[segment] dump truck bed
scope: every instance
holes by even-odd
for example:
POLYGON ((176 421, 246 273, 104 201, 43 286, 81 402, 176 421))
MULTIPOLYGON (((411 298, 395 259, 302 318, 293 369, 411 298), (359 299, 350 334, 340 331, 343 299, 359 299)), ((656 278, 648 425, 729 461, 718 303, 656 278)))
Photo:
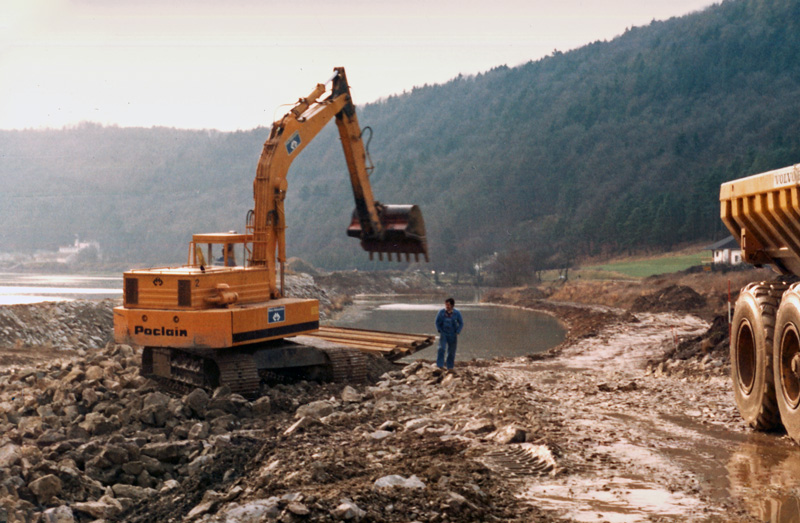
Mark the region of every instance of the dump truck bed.
POLYGON ((791 166, 728 182, 722 185, 720 191, 721 219, 742 247, 744 261, 756 265, 772 264, 780 273, 800 275, 800 164, 791 166))

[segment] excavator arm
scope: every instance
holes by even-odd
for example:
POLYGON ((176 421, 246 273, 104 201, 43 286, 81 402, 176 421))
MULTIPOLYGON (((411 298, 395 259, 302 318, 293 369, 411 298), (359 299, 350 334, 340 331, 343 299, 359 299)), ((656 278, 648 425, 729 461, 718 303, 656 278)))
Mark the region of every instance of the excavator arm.
POLYGON ((287 176, 290 164, 324 127, 335 117, 349 173, 356 207, 347 234, 361 239, 361 246, 371 254, 396 253, 398 261, 401 254, 427 257, 424 221, 417 205, 383 205, 374 199, 368 176, 366 152, 344 68, 339 67, 329 81, 332 85, 329 96, 321 98, 327 91, 326 84, 318 84, 308 97, 302 99, 279 121, 274 124, 261 154, 254 183, 254 210, 247 226, 253 237, 250 265, 268 267, 270 294, 274 299, 282 296, 283 282, 283 268, 286 258, 284 201, 288 185, 287 176), (277 284, 278 268, 281 276, 280 289, 277 284))

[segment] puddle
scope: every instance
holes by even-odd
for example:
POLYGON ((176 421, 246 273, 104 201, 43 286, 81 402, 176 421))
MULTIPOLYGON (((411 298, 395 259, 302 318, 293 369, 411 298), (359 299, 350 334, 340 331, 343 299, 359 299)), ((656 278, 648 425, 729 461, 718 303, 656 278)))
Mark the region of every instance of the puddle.
POLYGON ((757 435, 761 436, 739 446, 730 457, 727 466, 731 494, 744 502, 751 515, 762 521, 773 523, 800 523, 800 496, 797 489, 800 484, 800 448, 787 443, 782 439, 772 436, 776 440, 772 446, 760 440, 770 437, 765 435, 757 435))
POLYGON ((587 479, 571 479, 564 485, 549 484, 532 486, 520 496, 541 508, 557 512, 562 516, 581 522, 632 523, 642 521, 651 521, 654 515, 675 518, 702 511, 702 503, 697 499, 686 496, 679 492, 670 492, 666 489, 635 478, 613 477, 600 484, 597 480, 587 479))

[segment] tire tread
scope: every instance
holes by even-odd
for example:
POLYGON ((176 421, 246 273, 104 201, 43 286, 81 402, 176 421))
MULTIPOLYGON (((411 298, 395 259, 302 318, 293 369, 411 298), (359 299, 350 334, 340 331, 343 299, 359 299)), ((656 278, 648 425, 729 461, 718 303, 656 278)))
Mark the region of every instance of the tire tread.
POLYGON ((742 292, 750 292, 755 299, 762 316, 762 322, 769 353, 765 359, 766 365, 765 373, 766 387, 761 404, 761 409, 752 426, 756 430, 768 430, 780 425, 780 414, 777 402, 773 370, 772 353, 774 338, 774 331, 777 309, 784 293, 790 286, 792 282, 779 281, 777 282, 768 282, 752 283, 746 286, 742 292))

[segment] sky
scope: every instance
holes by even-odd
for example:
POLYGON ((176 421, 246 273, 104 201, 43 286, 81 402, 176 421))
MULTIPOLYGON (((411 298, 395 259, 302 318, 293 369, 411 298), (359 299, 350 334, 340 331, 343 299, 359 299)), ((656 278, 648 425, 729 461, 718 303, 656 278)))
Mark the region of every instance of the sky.
POLYGON ((0 129, 30 129, 71 127, 86 122, 132 127, 163 126, 190 129, 246 130, 271 124, 288 110, 289 105, 329 79, 335 66, 345 66, 355 104, 365 104, 427 84, 443 83, 459 75, 474 75, 502 65, 512 67, 547 56, 555 50, 564 52, 598 40, 611 40, 629 28, 698 11, 715 3, 710 0, 347 0, 290 1, 286 0, 0 0, 0 129))

